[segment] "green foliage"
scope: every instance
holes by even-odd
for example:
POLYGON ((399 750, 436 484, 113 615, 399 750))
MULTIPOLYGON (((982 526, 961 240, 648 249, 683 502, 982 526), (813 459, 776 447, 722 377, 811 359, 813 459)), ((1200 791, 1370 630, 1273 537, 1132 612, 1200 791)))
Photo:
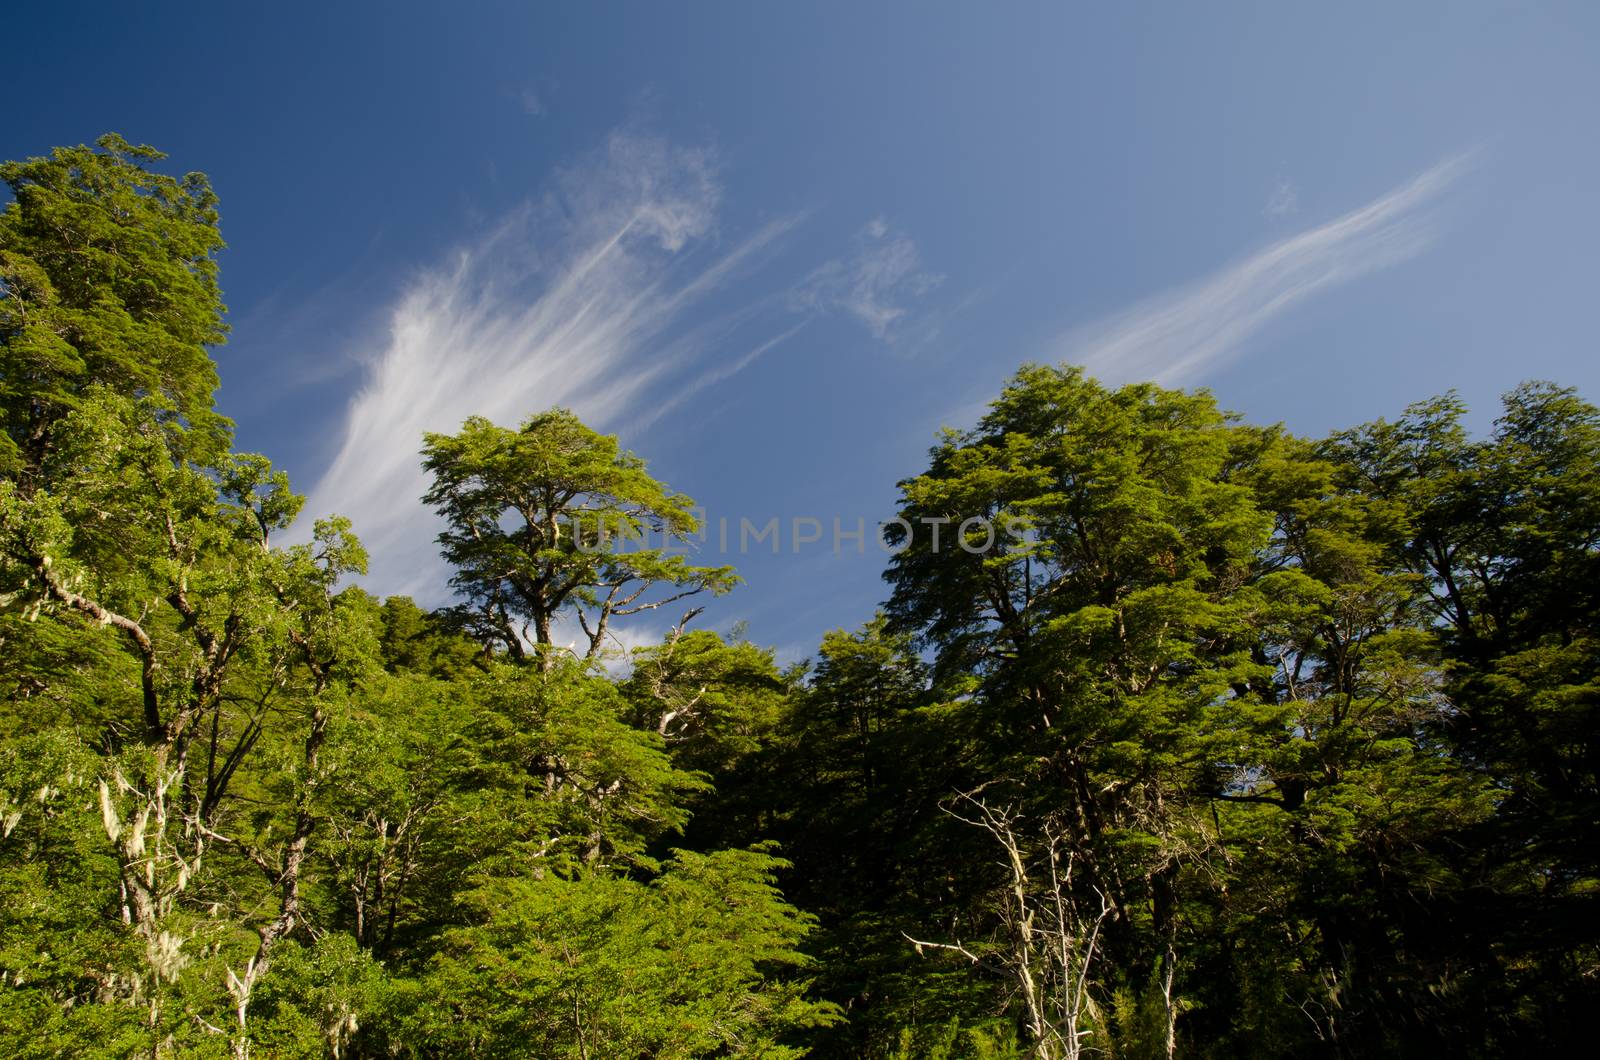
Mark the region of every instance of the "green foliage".
POLYGON ((458 435, 427 434, 423 462, 435 481, 424 498, 449 524, 439 539, 445 557, 457 570, 450 583, 466 601, 452 612, 461 626, 520 660, 529 638, 539 647, 542 665, 549 665, 554 620, 564 612, 577 618, 589 643, 586 657, 597 657, 606 646, 612 620, 652 610, 703 591, 726 592, 736 581, 730 567, 694 567, 682 551, 684 539, 698 529, 690 498, 670 492, 646 472, 643 460, 620 449, 615 438, 596 433, 564 409, 529 417, 518 431, 499 427, 481 417, 469 417, 458 435))
MULTIPOLYGON (((1076 870, 1071 885, 1043 886, 1032 868, 1022 902, 1059 903, 1080 932, 1107 902, 1101 961, 1086 973, 1103 1018, 1089 1041, 1128 1055, 1184 1043, 1233 1042, 1233 1050, 1298 1054, 1330 1044, 1336 1052, 1462 1047, 1458 1027, 1479 1024, 1498 960, 1485 961, 1503 927, 1462 927, 1488 885, 1471 845, 1517 813, 1473 758, 1472 731, 1506 708, 1494 703, 1463 713, 1467 689, 1494 682, 1474 669, 1466 640, 1441 619, 1494 598, 1510 616, 1549 614, 1473 581, 1557 566, 1571 579, 1594 561, 1593 525, 1583 487, 1593 463, 1592 412, 1566 392, 1531 386, 1511 397, 1496 440, 1468 443, 1450 401, 1422 405, 1398 426, 1376 425, 1317 445, 1233 424, 1207 397, 1136 386, 1110 392, 1072 370, 1025 368, 973 432, 943 436, 924 475, 903 484, 904 549, 890 565, 892 619, 932 650, 940 679, 980 678, 958 709, 970 717, 969 790, 1004 782, 1018 826, 1058 837, 1076 870), (1485 530, 1525 503, 1542 539, 1505 527, 1490 553, 1465 559, 1466 544, 1418 545, 1419 536, 1454 534, 1485 550, 1485 530), (974 516, 1002 529, 989 546, 952 535, 974 516), (1428 555, 1457 557, 1461 569, 1442 573, 1428 555), (1477 954, 1462 953, 1462 935, 1484 938, 1477 954), (1469 493, 1499 482, 1494 500, 1469 493)), ((1001 881, 967 874, 942 919, 947 939, 1004 939, 1001 881)), ((1552 700, 1582 711, 1593 658, 1575 644, 1553 668, 1513 655, 1510 666, 1573 690, 1552 700)), ((977 952, 1003 982, 1027 948, 1015 940, 977 952)), ((1502 704, 1526 696, 1514 678, 1498 684, 1502 704)), ((1511 1042, 1516 1015, 1495 1016, 1511 1042)), ((1530 762, 1502 774, 1528 778, 1530 762)))
POLYGON ((471 734, 482 751, 479 782, 520 795, 534 818, 527 828, 524 848, 502 850, 498 856, 524 858, 564 876, 578 873, 582 866, 639 861, 651 840, 682 827, 687 818, 682 799, 704 787, 705 781, 674 766, 659 736, 626 724, 627 704, 610 680, 586 674, 578 663, 563 662, 549 672, 503 666, 481 680, 478 693, 483 706, 471 734))
POLYGON ((0 1039, 9 1043, 41 1042, 37 1055, 50 1055, 64 1046, 87 1055, 116 1043, 140 1040, 139 1020, 131 1010, 103 1003, 125 990, 130 972, 138 965, 138 954, 110 916, 117 885, 117 866, 105 846, 91 791, 98 764, 95 754, 70 732, 53 731, 9 740, 0 751, 0 959, 0 1039))
POLYGON ((831 1007, 803 999, 804 982, 772 973, 806 964, 796 949, 808 920, 783 902, 772 880, 782 862, 762 851, 726 851, 705 855, 679 851, 649 884, 600 875, 574 881, 555 879, 497 879, 467 897, 478 923, 453 933, 421 986, 417 1007, 401 1024, 401 1041, 429 1041, 429 1048, 401 1055, 577 1057, 602 1054, 677 1057, 716 1055, 795 1056, 799 1052, 782 1044, 784 1035, 833 1020, 831 1007))
POLYGON ((741 640, 730 644, 710 631, 683 632, 680 627, 662 643, 635 650, 631 675, 621 688, 634 705, 633 723, 661 734, 679 766, 712 774, 727 774, 770 741, 789 690, 774 661, 773 652, 741 640))
POLYGON ((370 1021, 381 1020, 388 1011, 392 987, 377 962, 348 934, 331 934, 307 946, 290 941, 275 955, 273 975, 265 980, 253 1007, 255 1044, 269 1056, 345 1056, 355 1035, 370 1021))
POLYGON ((121 393, 160 396, 211 448, 226 444, 228 424, 211 410, 218 376, 205 348, 223 342, 226 330, 214 256, 222 247, 215 196, 202 173, 173 178, 144 168, 166 156, 108 133, 96 145, 56 149, 49 157, 0 164, 0 176, 14 196, 0 219, 0 474, 35 473, 47 452, 49 430, 94 385, 121 393))
POLYGON ((408 596, 393 596, 383 600, 380 616, 382 625, 381 648, 384 666, 392 672, 417 672, 440 678, 450 678, 466 674, 482 652, 476 644, 455 632, 439 616, 422 610, 408 596))
POLYGON ((1019 1041, 1014 1028, 1001 1024, 991 1028, 975 1026, 964 1027, 956 1020, 946 1024, 902 1029, 893 1052, 885 1054, 892 1060, 1013 1060, 1027 1055, 1027 1051, 1019 1041))
MULTIPOLYGON (((0 408, 6 430, 0 479, 0 900, 0 1037, 10 1055, 287 1056, 450 1055, 487 1047, 496 1055, 540 1055, 570 1045, 559 1025, 537 1037, 487 991, 494 982, 459 962, 479 954, 544 976, 511 992, 524 1000, 556 998, 590 1021, 578 1053, 614 1055, 632 1043, 657 1055, 795 1055, 797 1035, 836 1019, 830 1006, 807 999, 808 963, 796 948, 812 923, 777 891, 782 862, 764 848, 660 852, 711 787, 703 772, 759 751, 787 690, 767 651, 693 634, 647 694, 544 651, 538 667, 511 666, 402 597, 380 603, 342 580, 365 569, 366 555, 343 518, 320 521, 305 544, 277 546, 301 502, 264 457, 227 452, 227 423, 209 411, 217 376, 204 348, 221 340, 215 201, 200 175, 177 181, 144 170, 160 154, 113 139, 2 169, 16 197, 0 220, 0 408), (659 727, 658 701, 698 679, 716 686, 690 725, 659 727), (580 959, 571 969, 553 963, 557 945, 580 959), (474 983, 436 994, 455 975, 474 983)), ((610 534, 692 533, 688 499, 666 492, 633 457, 561 412, 506 433, 472 420, 463 436, 430 440, 439 494, 462 531, 513 508, 533 518, 499 543, 522 564, 502 586, 472 581, 480 555, 454 554, 467 593, 523 592, 512 607, 541 627, 566 608, 589 608, 597 656, 610 620, 733 582, 727 569, 694 567, 664 550, 588 554, 560 535, 538 542, 546 517, 604 514, 610 534)))

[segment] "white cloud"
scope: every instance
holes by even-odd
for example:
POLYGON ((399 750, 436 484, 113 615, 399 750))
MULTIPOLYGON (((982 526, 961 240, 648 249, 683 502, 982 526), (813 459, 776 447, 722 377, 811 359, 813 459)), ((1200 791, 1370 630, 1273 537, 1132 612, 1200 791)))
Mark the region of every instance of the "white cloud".
POLYGON ((1434 239, 1440 226, 1432 210, 1445 190, 1473 163, 1472 152, 1445 160, 1373 202, 1331 222, 1277 242, 1254 255, 1184 287, 1157 296, 1104 322, 1068 334, 1060 343, 1061 358, 1084 365, 1093 374, 1109 381, 1152 379, 1169 384, 1186 383, 1229 362, 1240 353, 1247 341, 1281 313, 1309 296, 1365 274, 1396 265, 1421 253, 1434 239))
POLYGON ((881 216, 868 222, 855 238, 852 252, 848 257, 831 260, 815 270, 793 294, 795 308, 825 311, 843 311, 857 318, 878 340, 893 341, 897 324, 908 315, 906 303, 928 292, 943 279, 924 270, 916 244, 905 233, 894 232, 881 216))
POLYGON ((595 425, 615 425, 625 412, 639 407, 647 387, 686 362, 691 351, 660 357, 685 311, 716 289, 755 251, 780 236, 788 225, 776 221, 716 259, 704 260, 702 246, 713 231, 720 190, 709 155, 638 135, 616 134, 595 158, 561 173, 551 194, 519 211, 442 266, 419 273, 389 311, 387 339, 366 367, 367 379, 347 409, 342 444, 309 496, 298 534, 304 535, 311 518, 335 512, 349 516, 374 559, 369 585, 382 593, 407 592, 437 602, 447 578, 434 541, 439 525, 419 499, 428 485, 418 456, 424 431, 454 431, 468 415, 480 414, 507 426, 552 406, 567 406, 595 425))
POLYGON ((771 350, 799 333, 809 322, 809 318, 802 321, 759 343, 734 360, 709 369, 693 380, 675 387, 671 396, 641 417, 637 425, 642 428, 656 421, 682 405, 692 396, 743 371, 771 350))

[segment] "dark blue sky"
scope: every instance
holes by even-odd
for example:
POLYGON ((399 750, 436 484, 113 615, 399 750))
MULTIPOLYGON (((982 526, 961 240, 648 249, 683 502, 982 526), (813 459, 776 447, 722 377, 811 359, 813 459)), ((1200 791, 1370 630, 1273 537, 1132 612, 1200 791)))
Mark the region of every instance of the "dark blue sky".
POLYGON ((1213 388, 1228 407, 1311 434, 1359 422, 1455 386, 1488 422, 1496 395, 1526 377, 1548 377, 1600 395, 1592 331, 1600 184, 1600 16, 1587 4, 1292 5, 844 4, 477 4, 73 5, 31 5, 7 16, 0 157, 19 157, 114 130, 169 151, 173 168, 206 170, 222 196, 233 341, 220 352, 222 409, 238 421, 240 443, 286 465, 317 511, 345 511, 376 552, 372 588, 440 595, 414 463, 419 430, 448 428, 474 410, 508 423, 552 404, 568 404, 648 458, 659 476, 703 502, 713 519, 784 520, 784 555, 731 556, 750 582, 707 616, 719 628, 746 617, 751 637, 803 655, 826 626, 860 622, 880 596, 881 555, 832 554, 830 521, 888 517, 897 479, 916 473, 940 423, 967 424, 1021 361, 1077 359, 1108 379, 1147 377, 1213 388), (794 517, 821 519, 824 542, 789 552, 794 517))

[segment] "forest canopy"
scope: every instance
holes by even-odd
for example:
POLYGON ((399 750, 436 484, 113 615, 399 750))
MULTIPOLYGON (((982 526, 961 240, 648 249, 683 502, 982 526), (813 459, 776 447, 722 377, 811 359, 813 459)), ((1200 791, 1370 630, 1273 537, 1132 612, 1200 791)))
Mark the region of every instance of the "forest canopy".
POLYGON ((1508 393, 1491 432, 1474 438, 1450 392, 1319 440, 1240 420, 1203 390, 1104 385, 1074 366, 1022 366, 971 430, 945 432, 899 485, 882 611, 860 627, 827 633, 808 661, 781 667, 773 649, 692 625, 707 597, 736 590, 737 573, 664 548, 609 549, 586 533, 683 540, 697 529, 692 501, 653 477, 645 461, 561 408, 415 439, 452 574, 438 610, 364 591, 361 528, 334 516, 285 546, 302 501, 266 456, 235 451, 210 350, 225 340, 217 201, 204 175, 164 176, 161 152, 114 137, 0 167, 12 195, 0 223, 0 1044, 16 1057, 1143 1057, 1509 1055, 1581 1049, 1600 990, 1600 410, 1570 389, 1535 381, 1508 393), (614 633, 646 613, 674 622, 660 640, 624 651, 614 633))

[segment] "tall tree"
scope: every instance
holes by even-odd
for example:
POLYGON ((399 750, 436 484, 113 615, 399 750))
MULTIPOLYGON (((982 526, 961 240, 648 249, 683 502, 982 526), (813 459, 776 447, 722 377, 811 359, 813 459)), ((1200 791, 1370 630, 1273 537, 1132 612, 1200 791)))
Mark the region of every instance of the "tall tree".
POLYGON ((557 616, 575 616, 584 634, 586 658, 597 657, 606 646, 613 620, 659 608, 704 591, 724 593, 736 580, 730 567, 693 566, 687 555, 688 538, 699 529, 689 497, 671 492, 647 473, 643 460, 619 448, 616 438, 593 431, 570 412, 558 409, 531 417, 517 430, 499 427, 481 417, 470 417, 456 435, 428 433, 423 455, 434 484, 424 497, 449 523, 439 538, 445 558, 457 569, 451 583, 467 601, 455 611, 464 625, 519 660, 529 639, 537 646, 540 665, 550 666, 557 616))
POLYGON ((1444 650, 1451 723, 1443 733, 1458 758, 1491 780, 1495 814, 1460 834, 1456 868, 1470 885, 1451 896, 1441 948, 1465 954, 1451 998, 1509 1050, 1560 1041, 1578 1045, 1590 1033, 1578 1014, 1594 1006, 1600 963, 1600 909, 1593 898, 1600 881, 1600 739, 1600 576, 1600 410, 1569 389, 1529 382, 1504 396, 1503 411, 1488 438, 1472 439, 1460 423, 1466 408, 1452 395, 1413 405, 1400 417, 1337 434, 1323 449, 1341 470, 1346 488, 1365 504, 1401 512, 1402 522, 1387 539, 1393 565, 1419 583, 1421 607, 1444 650))
POLYGON ((236 1050, 249 1048, 245 1018, 251 984, 266 970, 274 946, 300 923, 300 873, 313 822, 303 798, 315 781, 330 695, 363 640, 332 597, 341 574, 362 568, 364 556, 340 520, 318 525, 315 545, 279 550, 269 542, 300 506, 283 476, 261 457, 233 454, 207 467, 186 460, 186 433, 153 398, 139 402, 95 390, 53 428, 43 487, 24 492, 13 482, 0 481, 0 569, 6 638, 27 652, 35 624, 15 619, 44 617, 52 632, 70 635, 113 674, 113 695, 104 698, 70 671, 34 691, 25 707, 67 706, 66 726, 95 751, 93 784, 108 859, 116 870, 117 915, 137 944, 138 964, 101 980, 98 990, 144 1009, 143 1031, 152 1053, 186 1020, 174 1010, 185 970, 215 924, 213 914, 191 900, 191 887, 215 884, 205 873, 219 844, 243 854, 266 886, 260 907, 274 910, 250 922, 258 941, 228 981, 237 987, 236 1050), (305 782, 287 794, 287 835, 253 837, 230 827, 235 786, 273 723, 300 749, 293 769, 305 782))
POLYGON ((226 334, 215 254, 222 248, 216 198, 204 174, 194 172, 177 179, 145 168, 166 156, 108 133, 96 145, 58 148, 49 156, 0 164, 0 176, 13 195, 0 219, 0 474, 36 474, 49 447, 49 431, 94 385, 132 396, 157 395, 194 430, 190 444, 225 445, 228 423, 211 409, 218 378, 206 348, 223 342, 226 334))
MULTIPOLYGON (((902 525, 913 529, 887 575, 894 587, 890 615, 936 650, 940 673, 973 672, 982 679, 970 709, 984 714, 993 733, 979 749, 985 781, 1003 779, 1037 802, 1016 808, 1014 816, 1072 824, 1053 827, 1049 845, 1075 867, 1069 902, 1087 912, 1071 919, 1098 923, 1102 899, 1110 903, 1101 944, 1116 978, 1101 981, 1099 1001, 1107 1011, 1114 991, 1159 989, 1168 1041, 1180 1007, 1171 986, 1184 884, 1203 880, 1210 842, 1193 788, 1189 747, 1206 708, 1229 688, 1249 661, 1234 638, 1253 605, 1243 586, 1256 550, 1265 543, 1271 524, 1237 474, 1262 442, 1258 432, 1232 425, 1210 396, 1136 385, 1108 391, 1073 368, 1028 367, 1019 372, 974 431, 942 439, 925 474, 903 484, 902 525)), ((1001 895, 1011 876, 992 882, 1001 895)))
MULTIPOLYGON (((712 781, 705 773, 757 752, 788 687, 763 649, 695 634, 657 654, 648 693, 545 649, 538 667, 514 665, 397 598, 383 605, 340 581, 366 562, 346 520, 319 522, 306 545, 275 544, 301 503, 264 457, 229 452, 226 423, 208 410, 215 374, 203 347, 222 335, 209 237, 183 227, 216 219, 202 177, 175 183, 142 171, 158 155, 108 138, 100 153, 81 148, 6 168, 18 197, 4 218, 4 466, 0 491, 0 1050, 9 1055, 227 1056, 602 1055, 631 1047, 657 1055, 793 1054, 806 1031, 834 1019, 832 1008, 806 999, 808 962, 797 947, 812 922, 775 888, 784 864, 765 849, 667 851, 712 781)), ((695 529, 687 502, 647 476, 640 461, 560 412, 517 432, 471 431, 444 473, 466 537, 543 503, 543 515, 501 542, 524 562, 487 593, 527 589, 496 616, 503 635, 513 614, 546 635, 558 614, 576 613, 598 655, 613 620, 733 583, 728 569, 696 567, 670 549, 695 529), (661 548, 605 551, 606 537, 640 547, 647 531, 668 536, 661 548)))
POLYGON ((908 634, 892 632, 880 614, 855 631, 833 630, 825 634, 800 686, 788 700, 779 736, 761 757, 748 802, 764 801, 765 814, 746 814, 747 820, 760 821, 796 863, 785 892, 820 920, 811 948, 821 961, 817 988, 851 1014, 850 1024, 828 1029, 816 1039, 821 1055, 881 1055, 903 1046, 909 1056, 932 1054, 951 1017, 969 1021, 958 1033, 983 1033, 993 1021, 994 984, 962 967, 929 968, 909 947, 905 934, 960 918, 968 911, 968 878, 988 860, 987 851, 937 809, 941 798, 973 782, 971 716, 959 702, 940 702, 908 634))
POLYGON ((1419 606, 1416 579, 1392 558, 1406 521, 1397 506, 1350 494, 1336 465, 1282 432, 1236 426, 1207 395, 1136 385, 1109 391, 1072 369, 1024 368, 975 430, 943 439, 926 474, 904 483, 903 527, 913 528, 890 569, 893 616, 934 650, 940 671, 979 678, 967 707, 988 729, 972 752, 985 792, 953 810, 1001 839, 1011 866, 993 876, 990 920, 967 923, 958 954, 1000 953, 1014 972, 1030 951, 1017 932, 1026 908, 1049 908, 1080 942, 1090 924, 1104 959, 1090 974, 1084 1007, 1060 1009, 1070 1029, 1029 1010, 1027 1025, 1037 1048, 1069 1054, 1081 1046, 1175 1054, 1186 1034, 1226 1040, 1204 1013, 1244 1005, 1217 989, 1241 972, 1217 956, 1216 943, 1254 947, 1249 963, 1274 967, 1279 1001, 1255 1011, 1256 1028, 1286 1026, 1283 1051, 1352 1054, 1445 1043, 1432 1017, 1449 1008, 1450 976, 1416 958, 1428 948, 1410 903, 1420 887, 1448 888, 1450 836, 1488 811, 1481 783, 1449 758, 1438 646, 1419 606), (1229 913, 1219 929, 1211 911, 1273 879, 1256 909, 1272 909, 1267 930, 1229 941, 1259 914, 1229 913))

